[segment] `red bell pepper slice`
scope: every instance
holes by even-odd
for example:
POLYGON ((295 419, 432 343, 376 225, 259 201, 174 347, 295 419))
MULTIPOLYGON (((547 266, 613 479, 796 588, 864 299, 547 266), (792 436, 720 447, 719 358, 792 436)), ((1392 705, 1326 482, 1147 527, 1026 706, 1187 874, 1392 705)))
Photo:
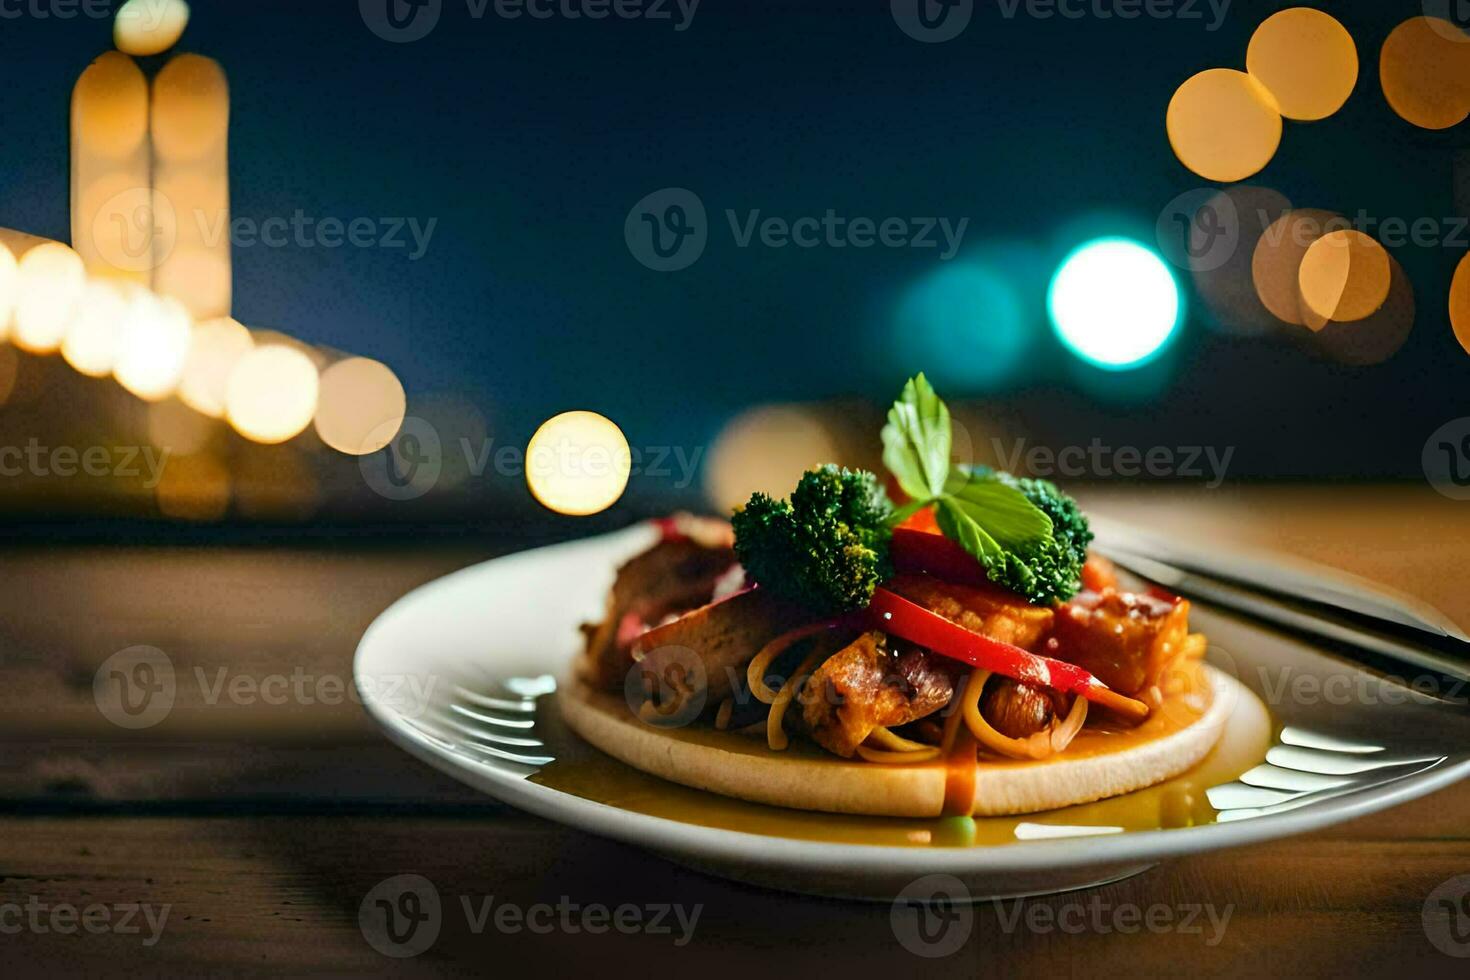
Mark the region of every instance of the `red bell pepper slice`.
POLYGON ((1034 654, 1015 646, 980 635, 887 589, 879 587, 866 611, 871 627, 896 636, 953 659, 1027 683, 1076 694, 1140 722, 1150 714, 1147 705, 1113 691, 1084 669, 1066 662, 1034 654))
POLYGON ((897 572, 927 574, 947 582, 975 586, 986 586, 988 579, 984 568, 977 559, 957 543, 939 533, 900 526, 893 531, 890 547, 890 557, 897 572))

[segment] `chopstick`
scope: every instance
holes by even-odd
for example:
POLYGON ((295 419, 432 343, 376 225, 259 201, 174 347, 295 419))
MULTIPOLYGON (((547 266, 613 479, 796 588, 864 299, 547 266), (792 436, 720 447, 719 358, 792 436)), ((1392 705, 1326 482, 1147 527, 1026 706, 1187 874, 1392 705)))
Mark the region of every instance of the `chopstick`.
POLYGON ((1392 618, 1368 610, 1385 602, 1379 598, 1356 609, 1322 600, 1321 594, 1309 597, 1287 585, 1244 581, 1195 569, 1188 569, 1153 556, 1138 553, 1125 545, 1110 542, 1093 545, 1095 550, 1123 568, 1174 593, 1228 609, 1305 636, 1333 642, 1352 659, 1351 651, 1364 651, 1400 664, 1434 672, 1470 684, 1470 644, 1400 608, 1392 618))

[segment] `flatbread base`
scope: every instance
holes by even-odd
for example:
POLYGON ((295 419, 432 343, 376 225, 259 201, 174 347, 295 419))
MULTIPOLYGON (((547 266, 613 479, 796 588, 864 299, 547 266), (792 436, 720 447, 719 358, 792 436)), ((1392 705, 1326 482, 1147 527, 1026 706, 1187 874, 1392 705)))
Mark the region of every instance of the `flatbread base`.
MULTIPOLYGON (((703 723, 672 729, 653 726, 638 719, 622 696, 595 690, 574 677, 559 690, 557 700, 567 725, 593 746, 636 769, 691 787, 762 804, 824 812, 902 817, 937 817, 944 811, 947 770, 943 761, 910 765, 886 765, 841 759, 797 738, 786 752, 769 751, 763 737, 714 730, 703 723)), ((1035 813, 1120 795, 1160 783, 1196 766, 1217 743, 1242 689, 1234 678, 1205 666, 1192 706, 1165 704, 1165 709, 1138 730, 1118 734, 1084 733, 1067 753, 1039 762, 983 758, 976 763, 972 812, 975 817, 1035 813), (1169 724, 1171 719, 1188 718, 1185 724, 1169 724)))

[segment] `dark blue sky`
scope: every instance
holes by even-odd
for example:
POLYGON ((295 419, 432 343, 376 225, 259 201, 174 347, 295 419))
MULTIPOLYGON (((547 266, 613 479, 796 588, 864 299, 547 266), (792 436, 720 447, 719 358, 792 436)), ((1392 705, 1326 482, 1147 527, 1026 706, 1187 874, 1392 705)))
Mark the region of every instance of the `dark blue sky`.
MULTIPOLYGON (((232 186, 234 214, 259 221, 274 216, 437 220, 425 255, 410 262, 410 248, 239 248, 235 255, 237 317, 391 363, 412 393, 467 392, 507 438, 522 440, 542 417, 570 407, 601 409, 621 421, 634 443, 706 442, 731 411, 755 401, 851 395, 888 399, 908 370, 992 356, 988 349, 928 349, 892 340, 901 295, 941 264, 933 249, 738 248, 723 213, 970 218, 962 256, 987 252, 1019 271, 1026 364, 989 387, 1037 425, 1140 441, 1239 444, 1238 474, 1414 474, 1424 435, 1464 410, 1470 363, 1449 334, 1443 303, 1459 249, 1398 249, 1421 302, 1416 331, 1398 357, 1374 368, 1345 369, 1281 341, 1231 341, 1204 326, 1197 302, 1176 348, 1132 398, 1103 395, 1069 364, 1040 317, 1045 270, 1090 230, 1149 234, 1164 202, 1202 183, 1173 160, 1162 112, 1178 82, 1206 66, 1242 67, 1249 34, 1278 4, 1236 2, 1214 32, 1201 20, 1008 17, 984 1, 964 35, 944 44, 920 44, 898 31, 886 0, 703 0, 686 31, 669 20, 503 19, 464 0, 445 0, 439 25, 421 41, 392 45, 370 31, 353 0, 199 2, 181 48, 221 59, 233 84, 232 186), (674 274, 649 271, 628 253, 623 222, 636 200, 662 187, 691 188, 709 208, 709 247, 695 266, 674 274)), ((1260 179, 1302 205, 1412 217, 1453 215, 1453 156, 1464 134, 1420 134, 1388 112, 1376 79, 1376 51, 1390 26, 1419 12, 1419 3, 1332 5, 1358 40, 1365 67, 1347 109, 1321 124, 1288 124, 1281 151, 1260 179)), ((110 42, 107 20, 0 19, 5 82, 0 224, 67 237, 67 99, 77 72, 110 42)))

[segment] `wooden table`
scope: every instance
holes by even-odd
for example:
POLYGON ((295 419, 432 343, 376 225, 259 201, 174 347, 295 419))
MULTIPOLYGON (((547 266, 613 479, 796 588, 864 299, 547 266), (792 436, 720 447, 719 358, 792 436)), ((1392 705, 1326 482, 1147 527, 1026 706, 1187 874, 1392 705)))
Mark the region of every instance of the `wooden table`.
MULTIPOLYGON (((441 547, 371 546, 251 549, 11 547, 0 558, 0 739, 0 975, 119 972, 134 975, 364 973, 546 975, 609 971, 649 976, 864 975, 1019 976, 1464 974, 1467 961, 1446 956, 1427 940, 1420 910, 1436 885, 1470 870, 1470 784, 1309 837, 1175 861, 1127 881, 1082 893, 976 907, 970 942, 946 959, 918 960, 894 939, 889 908, 789 896, 725 882, 506 809, 426 769, 386 743, 343 691, 355 642, 376 613, 408 588, 498 551, 493 542, 441 547), (674 935, 475 930, 459 899, 475 910, 491 895, 495 903, 701 906, 692 940, 679 946, 674 935), (203 681, 181 685, 174 711, 157 727, 129 732, 102 719, 92 697, 92 675, 108 654, 138 643, 166 649, 179 672, 203 681), (409 872, 430 879, 445 903, 443 933, 416 959, 388 960, 366 942, 358 924, 358 905, 382 879, 409 872), (1231 915, 1223 931, 1121 934, 1116 909, 1197 906, 1231 915), (49 916, 92 907, 94 932, 57 933, 49 916), (298 684, 284 698, 261 680, 274 675, 298 684), (158 914, 169 909, 155 942, 143 906, 158 914), (1032 930, 1025 923, 1053 912, 1062 926, 1032 930), (221 683, 243 683, 240 696, 209 696, 221 683), (128 906, 140 906, 129 933, 119 927, 128 906)), ((1084 494, 1090 508, 1153 527, 1278 548, 1394 583, 1470 623, 1464 559, 1470 544, 1470 512, 1422 487, 1295 487, 1205 491, 1114 489, 1084 494)))

